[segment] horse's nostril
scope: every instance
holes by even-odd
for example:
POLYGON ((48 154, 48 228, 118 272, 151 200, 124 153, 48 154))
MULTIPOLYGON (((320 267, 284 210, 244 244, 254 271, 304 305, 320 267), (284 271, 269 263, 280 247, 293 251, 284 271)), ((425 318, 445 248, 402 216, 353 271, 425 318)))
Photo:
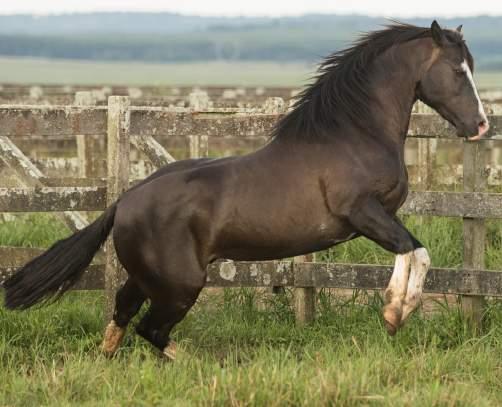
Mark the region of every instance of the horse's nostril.
POLYGON ((486 133, 489 129, 490 126, 489 125, 487 120, 483 120, 479 122, 478 127, 478 134, 482 135, 486 133))
POLYGON ((477 134, 470 137, 467 138, 472 141, 481 139, 488 131, 490 127, 487 120, 481 120, 478 124, 477 134))

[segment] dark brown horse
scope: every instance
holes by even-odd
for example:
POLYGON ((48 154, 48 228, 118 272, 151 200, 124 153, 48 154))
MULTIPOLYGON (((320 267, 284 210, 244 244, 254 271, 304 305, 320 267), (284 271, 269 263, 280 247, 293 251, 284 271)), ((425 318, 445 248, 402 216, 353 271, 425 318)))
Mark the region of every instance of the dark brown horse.
POLYGON ((435 109, 457 128, 459 136, 478 140, 488 129, 488 123, 472 79, 473 59, 458 29, 444 30, 434 21, 430 29, 398 24, 373 32, 359 40, 353 47, 329 56, 322 64, 315 82, 304 90, 294 107, 278 124, 269 143, 261 149, 248 155, 217 160, 189 160, 167 166, 125 193, 92 224, 64 240, 58 242, 46 252, 26 265, 5 283, 7 307, 23 309, 64 292, 80 277, 113 227, 113 237, 118 257, 130 277, 117 294, 113 320, 107 328, 102 349, 112 355, 119 346, 127 325, 146 299, 150 299, 150 309, 138 325, 137 332, 171 358, 176 351, 168 335, 193 305, 206 281, 206 266, 217 259, 258 260, 285 258, 325 249, 359 236, 365 236, 397 255, 394 271, 385 294, 384 317, 389 334, 394 334, 418 304, 430 261, 426 250, 394 216, 407 197, 408 181, 404 160, 404 146, 413 104, 418 98, 435 109))

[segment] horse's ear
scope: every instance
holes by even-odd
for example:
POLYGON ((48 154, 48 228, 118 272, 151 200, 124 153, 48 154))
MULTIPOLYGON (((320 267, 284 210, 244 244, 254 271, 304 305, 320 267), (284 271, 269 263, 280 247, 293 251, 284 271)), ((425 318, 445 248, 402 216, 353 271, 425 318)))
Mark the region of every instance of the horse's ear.
POLYGON ((457 32, 461 33, 462 31, 462 29, 463 25, 461 25, 463 24, 459 25, 456 29, 457 32))
POLYGON ((431 27, 431 31, 432 37, 434 41, 437 45, 442 46, 444 43, 444 34, 442 29, 439 25, 435 19, 432 23, 431 27))

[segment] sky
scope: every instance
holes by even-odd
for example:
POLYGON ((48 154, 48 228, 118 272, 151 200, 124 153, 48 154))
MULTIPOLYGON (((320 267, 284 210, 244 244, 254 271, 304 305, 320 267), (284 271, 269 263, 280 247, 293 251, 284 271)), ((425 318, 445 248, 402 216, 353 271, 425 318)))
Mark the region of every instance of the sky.
POLYGON ((477 15, 502 15, 502 0, 417 0, 304 0, 222 0, 20 0, 14 1, 0 0, 0 14, 14 14, 18 13, 41 14, 57 14, 71 12, 110 11, 166 11, 186 14, 232 16, 276 16, 299 15, 309 13, 321 13, 348 14, 352 13, 391 17, 410 17, 414 16, 435 17, 447 17, 477 15))

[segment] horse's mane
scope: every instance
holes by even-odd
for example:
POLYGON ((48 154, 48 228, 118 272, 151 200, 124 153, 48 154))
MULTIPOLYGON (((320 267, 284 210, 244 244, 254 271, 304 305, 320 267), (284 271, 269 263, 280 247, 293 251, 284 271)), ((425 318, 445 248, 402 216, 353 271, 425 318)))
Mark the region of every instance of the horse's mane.
MULTIPOLYGON (((370 75, 372 61, 379 55, 392 46, 420 38, 431 37, 431 28, 424 28, 398 22, 394 22, 381 30, 369 32, 361 37, 348 48, 331 54, 322 61, 311 84, 300 93, 290 112, 279 120, 272 133, 273 137, 301 139, 313 141, 325 139, 335 129, 340 127, 344 124, 352 124, 363 130, 369 130, 372 126, 372 118, 368 107, 372 101, 370 75)), ((449 41, 463 44, 462 35, 456 31, 444 30, 449 41)))

